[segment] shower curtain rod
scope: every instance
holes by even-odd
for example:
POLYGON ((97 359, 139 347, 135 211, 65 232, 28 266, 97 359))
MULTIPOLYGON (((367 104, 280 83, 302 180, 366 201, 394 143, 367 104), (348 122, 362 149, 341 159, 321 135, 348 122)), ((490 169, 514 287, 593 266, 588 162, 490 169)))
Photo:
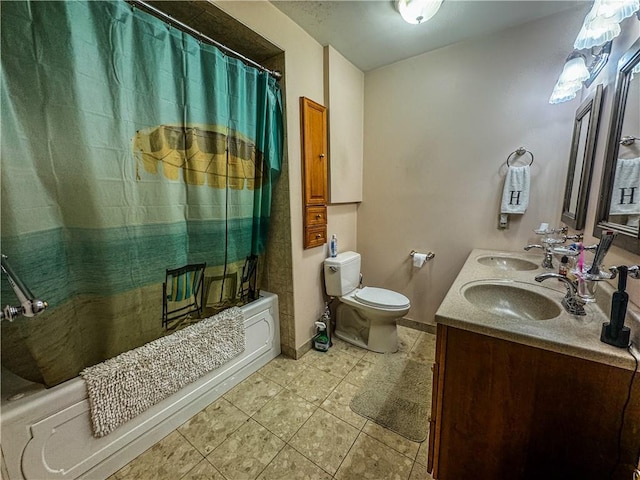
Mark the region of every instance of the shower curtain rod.
POLYGON ((263 71, 266 72, 277 80, 280 80, 282 76, 281 72, 269 69, 224 45, 212 39, 206 35, 200 32, 149 4, 141 0, 124 0, 131 5, 148 11, 148 12, 177 27, 200 40, 204 41, 213 45, 236 57, 242 61, 263 71))

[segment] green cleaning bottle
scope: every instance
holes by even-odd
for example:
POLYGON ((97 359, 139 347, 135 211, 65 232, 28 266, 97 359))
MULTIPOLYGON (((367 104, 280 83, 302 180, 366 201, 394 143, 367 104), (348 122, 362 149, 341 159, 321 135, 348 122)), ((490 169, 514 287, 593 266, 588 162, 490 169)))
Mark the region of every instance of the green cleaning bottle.
POLYGON ((313 345, 316 350, 326 352, 329 348, 329 337, 328 337, 326 324, 320 321, 315 321, 316 329, 316 334, 313 338, 313 345))

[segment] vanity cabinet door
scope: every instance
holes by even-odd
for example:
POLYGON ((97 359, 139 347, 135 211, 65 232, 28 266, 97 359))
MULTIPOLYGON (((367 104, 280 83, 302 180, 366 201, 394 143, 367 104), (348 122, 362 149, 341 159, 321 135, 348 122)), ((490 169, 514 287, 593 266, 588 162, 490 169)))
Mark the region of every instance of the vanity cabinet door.
POLYGON ((435 479, 442 480, 479 479, 544 480, 600 480, 608 478, 630 479, 640 450, 640 379, 634 381, 622 429, 621 448, 618 452, 618 437, 621 426, 621 418, 633 372, 578 358, 560 354, 454 328, 438 325, 438 339, 444 351, 437 355, 437 377, 435 401, 429 451, 435 479), (619 454, 620 462, 610 477, 619 454))

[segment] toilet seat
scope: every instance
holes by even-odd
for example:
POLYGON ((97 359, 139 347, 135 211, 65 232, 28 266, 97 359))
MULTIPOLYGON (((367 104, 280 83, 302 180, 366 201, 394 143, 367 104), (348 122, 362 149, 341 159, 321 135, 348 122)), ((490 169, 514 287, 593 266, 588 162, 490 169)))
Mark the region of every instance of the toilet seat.
POLYGON ((357 301, 365 305, 378 308, 387 309, 402 309, 410 307, 410 300, 402 294, 390 290, 374 287, 365 287, 355 292, 354 297, 357 301))

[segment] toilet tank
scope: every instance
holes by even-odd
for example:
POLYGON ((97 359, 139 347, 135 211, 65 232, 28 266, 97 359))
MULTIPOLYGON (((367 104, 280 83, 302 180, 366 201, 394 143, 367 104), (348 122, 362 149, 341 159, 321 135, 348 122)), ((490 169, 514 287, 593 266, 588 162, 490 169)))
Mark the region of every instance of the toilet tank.
POLYGON ((347 251, 339 254, 335 257, 325 258, 324 265, 324 272, 326 292, 329 296, 341 296, 345 295, 358 287, 360 277, 361 257, 359 253, 347 251))

